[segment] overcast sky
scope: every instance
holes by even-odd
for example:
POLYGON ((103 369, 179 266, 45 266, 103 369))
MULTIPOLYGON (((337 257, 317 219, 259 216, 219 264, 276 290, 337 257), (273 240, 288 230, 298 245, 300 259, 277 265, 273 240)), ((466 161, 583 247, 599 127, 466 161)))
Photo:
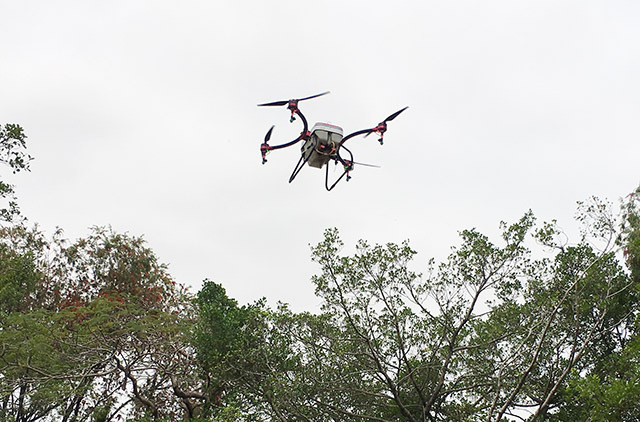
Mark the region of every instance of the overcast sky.
POLYGON ((571 231, 576 201, 595 195, 616 201, 640 184, 640 2, 633 0, 347 1, 304 0, 288 1, 20 1, 0 0, 0 123, 21 123, 27 134, 33 172, 14 178, 23 212, 50 234, 59 225, 70 239, 87 235, 89 226, 106 225, 145 238, 178 281, 198 288, 205 277, 221 283, 243 304, 263 296, 291 303, 296 311, 317 307, 310 276, 319 270, 310 260, 309 244, 320 242, 324 229, 337 226, 349 248, 361 237, 378 243, 408 240, 419 253, 415 267, 423 270, 428 257, 444 258, 457 242, 459 230, 473 227, 494 236, 500 220, 514 221, 531 208, 541 221, 556 218, 571 231), (306 167, 292 184, 286 183, 299 155, 299 146, 273 152, 263 167, 258 149, 268 128, 275 123, 272 144, 297 137, 301 122, 289 123, 286 108, 256 108, 258 103, 312 95, 329 90, 332 94, 299 104, 310 123, 325 121, 341 126, 346 133, 373 126, 405 105, 411 107, 391 123, 382 147, 373 136, 348 141, 357 161, 383 166, 355 169, 352 180, 327 193, 324 188, 324 170, 306 167))

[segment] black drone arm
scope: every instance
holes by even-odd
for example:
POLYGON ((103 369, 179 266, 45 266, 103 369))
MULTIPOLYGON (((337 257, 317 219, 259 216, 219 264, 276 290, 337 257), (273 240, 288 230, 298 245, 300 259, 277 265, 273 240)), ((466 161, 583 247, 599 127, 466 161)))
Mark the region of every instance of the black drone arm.
POLYGON ((273 150, 284 148, 291 146, 295 144, 301 140, 309 136, 308 131, 308 123, 306 119, 299 109, 293 112, 298 115, 301 119, 303 123, 303 130, 299 136, 295 139, 289 142, 280 145, 270 146, 270 149, 273 150))
POLYGON ((347 168, 348 168, 350 171, 353 166, 353 162, 354 158, 352 152, 344 146, 341 147, 343 148, 338 149, 336 156, 337 160, 347 168), (341 149, 342 150, 346 150, 348 153, 350 157, 348 160, 343 159, 340 154, 341 149))
POLYGON ((365 129, 354 132, 344 137, 343 138, 340 143, 341 146, 348 140, 356 136, 362 135, 365 134, 370 134, 376 128, 371 128, 373 129, 365 129))
POLYGON ((293 145, 304 139, 308 139, 310 135, 308 131, 308 123, 305 117, 299 109, 295 108, 292 112, 292 119, 294 114, 297 114, 303 122, 303 130, 299 136, 293 140, 284 144, 274 145, 273 146, 268 144, 274 126, 272 126, 265 137, 265 140, 263 144, 261 144, 260 149, 262 157, 262 162, 263 164, 267 162, 266 157, 267 153, 271 151, 288 147, 293 145))
POLYGON ((396 112, 389 116, 384 120, 376 126, 372 128, 360 130, 352 133, 344 137, 339 145, 341 146, 348 140, 356 136, 363 135, 367 136, 374 132, 380 134, 379 142, 382 146, 384 134, 387 130, 387 122, 391 121, 397 117, 401 113, 409 107, 404 107, 404 108, 396 112))

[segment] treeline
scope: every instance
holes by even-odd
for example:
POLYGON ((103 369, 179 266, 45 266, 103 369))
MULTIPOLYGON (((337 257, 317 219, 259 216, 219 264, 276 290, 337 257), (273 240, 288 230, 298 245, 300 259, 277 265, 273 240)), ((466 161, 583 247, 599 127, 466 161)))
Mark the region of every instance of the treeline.
MULTIPOLYGON (((284 304, 273 309, 263 301, 241 306, 218 284, 207 280, 195 295, 176 282, 142 238, 94 227, 85 238, 69 242, 60 231, 48 237, 21 218, 13 187, 2 183, 3 223, 0 232, 0 421, 122 421, 126 420, 299 421, 482 421, 514 420, 575 421, 640 420, 640 350, 638 308, 640 285, 640 192, 628 196, 618 212, 595 198, 579 205, 578 216, 583 235, 570 244, 554 224, 537 224, 531 212, 513 224, 502 223, 502 238, 495 242, 475 230, 461 231, 461 240, 443 263, 430 262, 422 274, 413 271, 414 252, 408 243, 379 245, 358 242, 354 254, 344 254, 337 229, 326 230, 324 240, 311 249, 320 270, 313 280, 322 311, 295 313, 284 304)), ((22 129, 15 125, 1 128, 0 159, 7 169, 29 170, 22 129)))

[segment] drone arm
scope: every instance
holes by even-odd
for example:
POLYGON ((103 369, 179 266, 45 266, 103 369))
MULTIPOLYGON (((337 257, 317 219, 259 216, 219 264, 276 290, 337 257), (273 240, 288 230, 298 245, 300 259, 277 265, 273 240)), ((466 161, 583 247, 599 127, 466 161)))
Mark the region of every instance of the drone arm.
POLYGON ((353 163, 354 159, 352 152, 347 148, 343 146, 342 147, 342 148, 338 150, 337 157, 338 161, 340 161, 344 166, 348 166, 350 164, 348 163, 353 163), (340 155, 340 150, 343 149, 345 150, 349 153, 350 159, 345 161, 340 155))
POLYGON ((356 136, 362 135, 365 134, 365 135, 375 131, 375 128, 371 128, 369 129, 365 129, 354 132, 344 137, 343 138, 340 143, 341 146, 348 140, 356 136))
POLYGON ((269 150, 274 150, 288 147, 293 145, 309 136, 308 131, 308 123, 301 111, 297 109, 293 112, 299 115, 303 123, 303 130, 299 136, 295 139, 287 143, 273 146, 269 146, 269 150))
POLYGON ((384 134, 387 130, 387 122, 394 120, 395 118, 408 108, 408 106, 403 108, 389 116, 375 127, 354 132, 348 135, 342 139, 340 145, 344 144, 347 140, 353 137, 364 134, 365 137, 374 132, 380 135, 379 141, 382 146, 383 142, 383 138, 384 134))
POLYGON ((264 165, 267 161, 266 156, 270 151, 283 148, 294 145, 298 142, 303 139, 307 139, 311 135, 308 131, 308 123, 306 119, 302 113, 296 108, 291 114, 295 113, 299 115, 303 123, 303 130, 299 136, 295 139, 287 143, 273 146, 269 145, 268 142, 270 138, 273 127, 268 131, 267 135, 263 144, 261 144, 260 149, 262 157, 262 162, 264 165))

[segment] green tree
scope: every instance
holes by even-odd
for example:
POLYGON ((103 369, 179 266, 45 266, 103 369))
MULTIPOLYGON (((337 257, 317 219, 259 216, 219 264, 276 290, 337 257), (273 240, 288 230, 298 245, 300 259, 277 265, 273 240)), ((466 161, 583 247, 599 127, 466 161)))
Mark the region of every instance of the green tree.
POLYGON ((272 370, 277 372, 283 358, 279 355, 284 348, 278 342, 290 343, 289 339, 275 336, 271 326, 271 319, 274 314, 266 306, 262 300, 251 305, 239 306, 236 300, 229 298, 224 288, 219 284, 206 280, 196 299, 198 317, 193 331, 192 340, 206 384, 207 404, 204 415, 219 421, 253 420, 258 421, 271 414, 268 409, 271 395, 267 390, 268 380, 264 378, 272 370), (255 391, 252 387, 257 387, 260 391, 255 391))
POLYGON ((94 228, 89 237, 68 243, 58 232, 51 241, 35 229, 13 226, 0 230, 0 257, 6 265, 0 272, 0 293, 8 299, 0 314, 0 386, 1 414, 17 421, 30 421, 44 418, 68 421, 85 420, 92 417, 108 421, 121 416, 174 419, 195 417, 204 400, 191 349, 186 339, 192 323, 191 300, 182 287, 176 284, 142 238, 115 233, 109 229, 94 228))
MULTIPOLYGON (((8 167, 14 173, 22 171, 29 171, 29 163, 33 158, 25 152, 26 146, 26 136, 23 130, 19 125, 13 124, 0 125, 0 163, 8 167)), ((20 215, 19 208, 16 199, 14 187, 0 179, 0 199, 2 203, 0 210, 0 221, 10 222, 20 215)))
POLYGON ((596 357, 579 371, 572 371, 567 386, 561 391, 558 412, 550 416, 549 420, 566 421, 580 420, 601 421, 619 420, 628 421, 640 421, 640 409, 637 405, 640 401, 640 339, 638 335, 640 331, 640 322, 638 315, 637 298, 640 292, 640 188, 627 197, 623 204, 623 216, 622 229, 618 241, 628 268, 632 287, 619 298, 631 302, 632 306, 621 306, 615 316, 624 322, 611 331, 609 338, 603 338, 596 351, 596 357))
MULTIPOLYGON (((202 330, 210 326, 233 331, 233 345, 216 364, 235 370, 225 380, 227 393, 235 398, 243 420, 384 421, 493 421, 522 418, 534 420, 552 419, 568 409, 568 394, 574 374, 585 374, 620 350, 634 326, 638 302, 637 282, 625 272, 617 257, 615 239, 620 233, 608 206, 594 199, 580 206, 578 217, 584 229, 578 244, 559 244, 560 233, 553 223, 537 227, 531 212, 514 224, 502 224, 502 239, 498 244, 473 229, 461 232, 461 243, 441 265, 431 261, 425 275, 414 272, 410 266, 415 253, 408 244, 371 245, 364 241, 359 242, 353 255, 341 255, 343 245, 336 230, 328 230, 323 241, 313 248, 313 259, 320 264, 321 273, 312 279, 323 305, 321 314, 293 313, 285 305, 273 310, 265 309, 240 323, 227 324, 224 316, 237 315, 237 303, 227 313, 221 305, 214 324, 201 317, 202 330), (534 256, 527 244, 544 245, 546 256, 534 256)), ((200 360, 206 371, 218 371, 212 361, 200 360)), ((199 353, 207 353, 202 344, 195 344, 199 353)))

